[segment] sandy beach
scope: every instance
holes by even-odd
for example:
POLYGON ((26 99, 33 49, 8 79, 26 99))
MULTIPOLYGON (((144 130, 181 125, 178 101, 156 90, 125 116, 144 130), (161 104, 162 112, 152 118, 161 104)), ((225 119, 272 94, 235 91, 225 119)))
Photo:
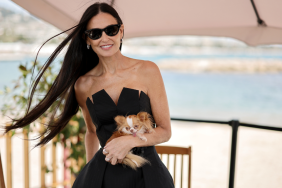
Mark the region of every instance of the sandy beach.
MULTIPOLYGON (((169 142, 161 144, 164 145, 181 146, 185 147, 192 146, 192 179, 191 183, 193 188, 225 188, 228 186, 231 138, 231 127, 224 125, 201 123, 189 123, 176 121, 172 121, 172 137, 169 142)), ((236 165, 235 188, 279 188, 282 184, 282 153, 282 133, 274 131, 270 131, 248 128, 240 127, 238 133, 237 160, 236 165)), ((22 141, 20 136, 16 136, 12 138, 13 146, 13 187, 23 187, 23 176, 22 141)), ((39 187, 40 180, 39 161, 39 149, 35 149, 30 152, 30 157, 31 179, 30 177, 31 188, 39 187)), ((62 149, 58 147, 58 155, 57 159, 58 169, 58 181, 62 180, 63 176, 62 165, 62 149)), ((4 166, 4 174, 6 165, 5 141, 2 137, 0 140, 1 155, 4 166)), ((48 159, 52 155, 47 146, 46 155, 47 165, 51 165, 48 159)), ((51 183, 51 172, 46 177, 47 183, 51 183)), ((179 187, 179 182, 176 182, 176 187, 179 187)), ((178 173, 176 178, 178 180, 178 173)))
MULTIPOLYGON (((229 174, 230 153, 231 139, 231 127, 224 125, 201 123, 191 123, 172 121, 172 136, 171 140, 163 145, 185 146, 192 146, 192 179, 191 183, 193 188, 224 188, 228 186, 229 174)), ((235 188, 279 188, 282 184, 282 164, 281 160, 282 154, 282 133, 280 132, 262 130, 250 128, 240 127, 238 132, 237 155, 236 167, 235 184, 235 188)))

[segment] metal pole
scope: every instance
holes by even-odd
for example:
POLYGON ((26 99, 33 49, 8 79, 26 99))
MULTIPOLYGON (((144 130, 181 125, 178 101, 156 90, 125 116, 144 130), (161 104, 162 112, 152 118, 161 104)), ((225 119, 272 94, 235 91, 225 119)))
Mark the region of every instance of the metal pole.
POLYGON ((232 134, 231 149, 230 166, 229 183, 229 188, 234 188, 234 184, 235 170, 236 153, 237 137, 238 128, 240 124, 238 120, 233 120, 229 122, 232 127, 232 134))
POLYGON ((260 26, 267 26, 265 22, 263 22, 265 21, 261 19, 257 10, 256 6, 254 2, 254 0, 251 0, 252 5, 256 15, 258 24, 260 26))

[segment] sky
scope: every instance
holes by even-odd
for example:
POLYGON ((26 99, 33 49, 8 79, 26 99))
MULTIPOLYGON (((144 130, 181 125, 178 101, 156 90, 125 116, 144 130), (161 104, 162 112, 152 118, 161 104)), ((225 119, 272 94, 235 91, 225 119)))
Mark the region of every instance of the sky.
POLYGON ((28 11, 27 11, 15 3, 10 0, 0 0, 0 7, 2 7, 19 13, 24 13, 29 14, 28 11))

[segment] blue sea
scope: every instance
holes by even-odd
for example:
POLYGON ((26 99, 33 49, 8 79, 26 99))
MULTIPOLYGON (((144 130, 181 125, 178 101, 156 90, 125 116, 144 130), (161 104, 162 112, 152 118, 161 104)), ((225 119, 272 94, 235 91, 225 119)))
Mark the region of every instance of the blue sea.
MULTIPOLYGON (((161 71, 165 85, 168 99, 171 117, 192 118, 212 120, 220 120, 227 121, 233 119, 237 119, 243 122, 282 127, 282 73, 265 74, 221 73, 187 73, 171 71, 161 71)), ((17 66, 22 62, 28 62, 34 60, 33 58, 26 58, 21 61, 0 61, 0 90, 3 90, 4 86, 12 85, 12 81, 18 78, 20 74, 17 66)), ((135 56, 132 58, 146 59, 156 62, 161 59, 174 58, 176 56, 135 56)), ((3 96, 0 96, 1 106, 3 103, 3 96)), ((47 58, 42 58, 38 60, 44 62, 47 58)), ((246 57, 250 59, 255 57, 246 57)), ((279 59, 282 57, 274 57, 279 59)))

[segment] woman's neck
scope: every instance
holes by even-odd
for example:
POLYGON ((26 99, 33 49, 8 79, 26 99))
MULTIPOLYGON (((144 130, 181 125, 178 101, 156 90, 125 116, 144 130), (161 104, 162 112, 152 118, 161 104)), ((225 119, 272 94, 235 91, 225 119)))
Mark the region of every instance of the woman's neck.
POLYGON ((98 67, 100 75, 111 75, 115 74, 118 69, 122 69, 125 68, 126 64, 127 58, 120 53, 120 51, 117 52, 117 53, 112 56, 105 56, 99 57, 99 65, 98 63, 99 69, 98 67))

